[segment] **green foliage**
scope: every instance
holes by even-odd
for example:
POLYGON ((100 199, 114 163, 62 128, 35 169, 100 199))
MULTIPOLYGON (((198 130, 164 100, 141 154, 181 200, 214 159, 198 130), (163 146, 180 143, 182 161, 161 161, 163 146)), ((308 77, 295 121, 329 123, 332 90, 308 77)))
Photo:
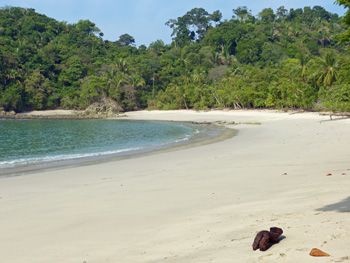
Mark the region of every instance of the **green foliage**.
POLYGON ((28 77, 24 82, 25 88, 25 92, 26 92, 28 97, 27 101, 29 105, 32 105, 33 109, 43 109, 45 108, 48 97, 52 94, 52 91, 50 87, 49 80, 42 75, 38 69, 37 69, 28 76, 28 77))
MULTIPOLYGON (((342 6, 347 9, 347 10, 344 16, 343 21, 343 22, 349 26, 350 26, 350 1, 348 0, 338 0, 334 1, 339 5, 342 6)), ((348 29, 345 33, 344 31, 340 37, 341 42, 345 43, 346 42, 350 42, 350 29, 348 29)))
POLYGON ((128 34, 124 34, 120 36, 118 41, 117 42, 118 45, 122 47, 128 46, 130 45, 134 45, 135 41, 135 39, 131 36, 128 34))
POLYGON ((79 100, 79 105, 81 108, 85 108, 98 101, 106 96, 106 89, 105 91, 106 85, 105 80, 101 77, 92 75, 87 77, 82 80, 80 97, 79 100))
MULTIPOLYGON (((286 10, 282 5, 276 11, 266 7, 255 18, 246 6, 233 9, 232 19, 222 21, 222 13, 218 10, 211 14, 202 8, 194 8, 183 16, 170 20, 166 23, 172 30, 173 43, 167 45, 161 40, 156 40, 147 47, 143 45, 137 48, 133 37, 128 34, 122 34, 117 42, 103 41, 103 34, 90 20, 82 20, 74 24, 59 22, 29 9, 15 7, 0 9, 0 107, 17 111, 54 108, 85 108, 91 104, 109 99, 115 101, 123 110, 150 109, 164 109, 258 108, 301 109, 312 110, 316 109, 344 111, 349 109, 350 62, 345 43, 349 41, 349 32, 338 16, 318 6, 286 10)), ((338 0, 339 4, 349 9, 349 0, 338 0)), ((350 24, 348 11, 343 22, 350 24)))
POLYGON ((327 52, 322 58, 318 57, 314 60, 314 72, 313 77, 314 79, 317 83, 319 85, 323 84, 323 85, 331 87, 338 77, 338 67, 339 67, 337 59, 335 56, 335 54, 331 52, 327 52))
POLYGON ((276 16, 274 13, 274 11, 270 8, 266 8, 262 10, 258 15, 262 23, 270 23, 274 21, 276 16))
POLYGON ((320 110, 326 110, 336 112, 350 112, 350 84, 338 84, 340 85, 335 85, 328 89, 322 88, 319 92, 319 96, 320 100, 318 104, 317 105, 317 109, 320 110))
POLYGON ((278 45, 269 42, 265 42, 262 47, 262 49, 261 58, 268 63, 277 63, 278 61, 286 59, 287 57, 284 52, 282 47, 278 45))

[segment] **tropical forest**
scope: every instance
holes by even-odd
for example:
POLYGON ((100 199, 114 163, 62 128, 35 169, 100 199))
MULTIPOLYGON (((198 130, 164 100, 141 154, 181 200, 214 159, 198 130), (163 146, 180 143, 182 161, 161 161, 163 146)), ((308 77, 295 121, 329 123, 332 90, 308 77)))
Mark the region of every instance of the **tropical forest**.
MULTIPOLYGON (((165 23, 172 31, 172 41, 169 45, 156 38, 149 46, 141 45, 137 47, 134 37, 125 33, 115 42, 102 39, 104 35, 94 23, 88 20, 81 20, 74 24, 59 21, 38 13, 33 9, 14 7, 4 7, 0 9, 0 108, 6 111, 22 112, 32 110, 59 109, 85 109, 96 102, 111 101, 117 105, 120 111, 147 109, 169 110, 174 109, 238 109, 265 108, 269 109, 350 112, 350 58, 349 53, 350 33, 350 14, 341 17, 318 6, 286 10, 283 5, 275 10, 269 8, 263 9, 255 17, 245 5, 232 9, 232 19, 222 19, 222 13, 218 10, 210 14, 204 8, 194 8, 179 18, 169 18, 165 23)), ((338 4, 350 8, 349 0, 337 0, 338 4)))

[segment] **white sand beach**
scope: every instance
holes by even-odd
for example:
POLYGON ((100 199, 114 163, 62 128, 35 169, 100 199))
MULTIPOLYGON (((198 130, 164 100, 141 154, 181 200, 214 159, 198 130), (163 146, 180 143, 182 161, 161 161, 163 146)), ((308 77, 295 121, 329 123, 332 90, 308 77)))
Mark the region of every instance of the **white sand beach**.
POLYGON ((24 113, 20 113, 20 115, 30 115, 35 116, 42 115, 49 116, 58 115, 63 116, 68 115, 72 115, 77 111, 73 110, 63 110, 60 109, 56 110, 48 110, 42 111, 36 110, 24 113))
POLYGON ((241 124, 228 126, 239 131, 237 136, 215 143, 110 162, 37 172, 20 176, 0 178, 0 262, 13 263, 60 263, 143 262, 147 263, 164 262, 218 262, 350 262, 350 119, 336 117, 332 120, 317 113, 288 113, 273 111, 217 111, 201 112, 181 110, 177 111, 143 111, 126 113, 126 119, 143 120, 202 121, 233 121, 241 124), (257 232, 274 226, 282 228, 284 232, 279 243, 275 244, 266 251, 253 251, 252 244, 257 232), (315 258, 308 255, 312 248, 318 248, 328 253, 330 257, 315 258))

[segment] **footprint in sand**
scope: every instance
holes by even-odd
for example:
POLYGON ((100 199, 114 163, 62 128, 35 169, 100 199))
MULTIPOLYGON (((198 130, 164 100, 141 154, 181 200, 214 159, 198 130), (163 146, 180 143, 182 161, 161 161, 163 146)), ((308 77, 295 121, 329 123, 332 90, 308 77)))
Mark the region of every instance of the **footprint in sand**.
POLYGON ((350 257, 348 256, 344 256, 346 257, 342 257, 337 259, 331 260, 331 262, 341 262, 350 261, 350 257))
POLYGON ((333 235, 332 234, 331 240, 341 238, 346 238, 347 237, 347 233, 339 233, 341 234, 333 235))
POLYGON ((313 234, 315 232, 308 230, 303 232, 305 233, 303 234, 313 234))
POLYGON ((288 256, 284 253, 280 253, 278 257, 276 259, 286 258, 284 257, 288 256))
POLYGON ((303 248, 298 248, 295 250, 300 251, 307 251, 310 249, 305 247, 303 248))
POLYGON ((322 247, 328 243, 329 242, 325 241, 321 244, 321 248, 322 247))
MULTIPOLYGON (((350 228, 346 226, 340 226, 339 229, 341 230, 350 231, 350 228)), ((345 224, 347 223, 342 223, 345 224)))
POLYGON ((269 257, 273 255, 274 254, 266 254, 268 255, 263 255, 259 257, 258 256, 258 260, 261 260, 265 258, 265 257, 269 257))
POLYGON ((247 236, 245 237, 233 239, 231 239, 231 242, 245 240, 243 239, 248 239, 252 236, 247 236))

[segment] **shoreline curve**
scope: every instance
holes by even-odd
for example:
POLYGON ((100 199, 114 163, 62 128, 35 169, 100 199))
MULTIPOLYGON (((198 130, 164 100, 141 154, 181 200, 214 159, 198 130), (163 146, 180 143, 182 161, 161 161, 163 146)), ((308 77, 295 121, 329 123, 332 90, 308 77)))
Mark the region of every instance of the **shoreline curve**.
POLYGON ((274 261, 312 263, 315 259, 308 255, 312 248, 318 248, 332 255, 324 260, 348 263, 350 242, 349 199, 350 171, 350 119, 328 117, 313 113, 293 114, 275 111, 241 110, 200 112, 191 111, 147 112, 137 112, 127 113, 127 119, 208 122, 215 121, 240 123, 238 135, 215 143, 117 161, 57 170, 35 172, 29 176, 22 176, 2 178, 0 186, 0 222, 3 242, 0 251, 0 261, 37 263, 52 262, 179 262, 183 263, 202 262, 258 262, 262 263, 274 261), (264 252, 252 250, 252 243, 257 233, 272 227, 283 228, 283 239, 264 252))

